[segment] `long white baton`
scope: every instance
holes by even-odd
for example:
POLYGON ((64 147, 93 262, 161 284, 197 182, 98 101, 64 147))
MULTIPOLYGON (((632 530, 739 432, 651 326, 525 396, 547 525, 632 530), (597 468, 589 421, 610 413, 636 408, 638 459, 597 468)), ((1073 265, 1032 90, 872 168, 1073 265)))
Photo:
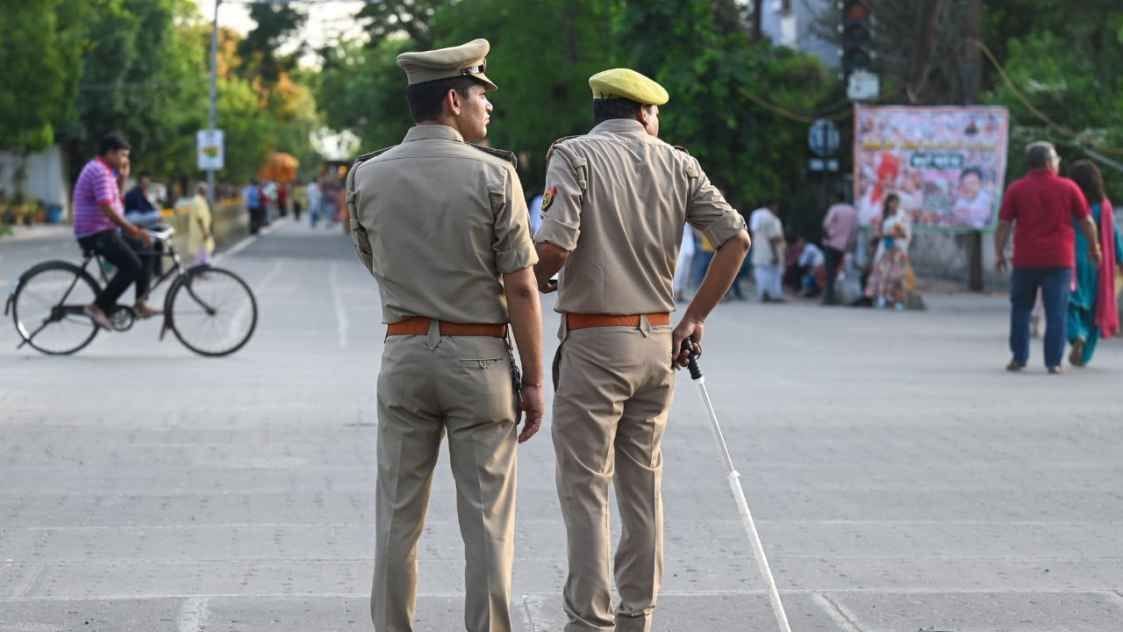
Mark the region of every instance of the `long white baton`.
POLYGON ((688 367, 693 381, 699 386, 699 391, 710 418, 712 432, 721 454, 728 476, 728 483, 735 500, 745 530, 750 540, 759 571, 767 583, 769 600, 775 617, 781 632, 792 632, 759 535, 740 481, 740 476, 736 469, 720 426, 700 368, 698 364, 696 354, 691 352, 688 367))

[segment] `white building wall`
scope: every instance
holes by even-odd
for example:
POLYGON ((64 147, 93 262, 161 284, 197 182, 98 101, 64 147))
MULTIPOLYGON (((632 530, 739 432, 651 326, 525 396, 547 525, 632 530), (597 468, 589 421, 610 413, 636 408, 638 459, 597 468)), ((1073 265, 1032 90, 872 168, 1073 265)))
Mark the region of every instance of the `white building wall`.
MULTIPOLYGON (((30 155, 26 158, 25 172, 22 189, 25 198, 41 200, 46 206, 57 205, 63 208, 65 217, 70 217, 69 189, 66 184, 65 171, 61 150, 56 146, 30 155)), ((14 179, 19 159, 17 154, 7 151, 0 150, 0 188, 10 199, 14 196, 18 188, 14 179)))
POLYGON ((774 43, 803 51, 815 55, 828 67, 837 69, 840 59, 839 49, 834 43, 820 39, 814 32, 813 25, 818 16, 823 14, 838 13, 835 0, 763 0, 762 30, 774 43))

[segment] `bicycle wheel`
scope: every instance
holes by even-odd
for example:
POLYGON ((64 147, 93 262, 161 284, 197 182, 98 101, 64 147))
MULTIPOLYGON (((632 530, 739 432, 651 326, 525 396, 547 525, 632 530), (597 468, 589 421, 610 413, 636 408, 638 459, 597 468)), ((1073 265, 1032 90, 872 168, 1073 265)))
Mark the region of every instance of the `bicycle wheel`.
POLYGON ((192 267, 175 285, 166 300, 167 317, 170 327, 182 344, 192 351, 203 356, 218 357, 234 353, 246 344, 255 330, 258 314, 256 300, 249 286, 239 277, 228 270, 206 266, 192 267))
POLYGON ((98 327, 84 312, 84 307, 94 302, 100 289, 94 278, 78 266, 65 261, 49 261, 34 266, 22 275, 11 300, 13 322, 24 343, 47 355, 66 355, 75 353, 89 344, 98 333, 98 327))

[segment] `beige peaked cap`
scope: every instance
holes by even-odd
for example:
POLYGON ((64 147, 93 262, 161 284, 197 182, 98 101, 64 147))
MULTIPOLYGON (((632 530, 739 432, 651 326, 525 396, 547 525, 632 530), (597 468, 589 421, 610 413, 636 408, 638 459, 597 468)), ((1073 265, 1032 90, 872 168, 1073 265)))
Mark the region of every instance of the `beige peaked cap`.
POLYGON ((489 92, 498 88, 484 73, 486 57, 490 50, 490 44, 487 39, 479 38, 458 46, 425 51, 408 52, 398 55, 397 62, 407 76, 408 84, 412 85, 460 76, 466 76, 481 82, 489 92))

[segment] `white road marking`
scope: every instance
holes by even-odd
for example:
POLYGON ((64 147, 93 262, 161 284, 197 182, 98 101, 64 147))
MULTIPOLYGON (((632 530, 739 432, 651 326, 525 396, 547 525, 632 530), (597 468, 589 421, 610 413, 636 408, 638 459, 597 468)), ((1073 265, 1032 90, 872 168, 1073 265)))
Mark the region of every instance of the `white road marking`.
POLYGON ((338 341, 340 349, 346 349, 349 326, 344 303, 341 298, 338 283, 338 264, 334 262, 330 265, 329 278, 329 285, 331 292, 337 324, 338 341))
POLYGON ((260 230, 258 234, 245 237, 227 250, 214 256, 212 260, 216 263, 223 261, 225 258, 232 257, 256 242, 262 236, 267 235, 274 231, 282 220, 279 218, 270 225, 260 230))
MULTIPOLYGON (((56 595, 17 599, 6 598, 0 599, 0 603, 13 603, 29 601, 50 602, 94 601, 139 601, 163 599, 193 599, 205 602, 214 599, 317 599, 369 599, 369 592, 311 592, 289 591, 285 592, 253 592, 197 594, 162 593, 86 593, 70 596, 56 595)), ((1109 600, 1118 596, 1111 591, 1095 590, 1053 590, 1011 589, 1007 584, 990 587, 974 587, 967 589, 929 588, 910 588, 896 589, 874 588, 830 589, 832 595, 921 596, 926 595, 1052 595, 1090 595, 1102 597, 1109 600)), ((767 590, 747 590, 662 591, 659 596, 674 598, 720 597, 767 597, 767 590)), ((416 595, 423 599, 462 599, 467 595, 461 591, 425 592, 416 595)), ((797 595, 814 597, 824 593, 821 589, 786 589, 782 591, 782 596, 797 595)), ((543 592, 523 596, 530 599, 551 599, 559 596, 556 592, 543 592)), ((846 632, 854 632, 855 628, 851 628, 846 632)), ((842 609, 850 616, 849 610, 842 609)), ((823 595, 831 603, 836 603, 823 595)))
POLYGON ((839 628, 845 632, 863 632, 856 622, 856 617, 843 606, 824 594, 816 592, 812 594, 812 599, 839 628))
MULTIPOLYGON (((243 329, 242 324, 248 316, 249 310, 251 305, 248 301, 240 306, 234 317, 231 321, 226 339, 224 341, 224 346, 232 343, 240 338, 243 329)), ((261 281, 251 287, 256 297, 260 297, 281 272, 285 260, 281 259, 277 259, 270 270, 261 281)))
POLYGON ((181 607, 178 618, 177 626, 178 632, 199 632, 203 630, 208 616, 208 598, 202 597, 194 597, 185 599, 181 607))

